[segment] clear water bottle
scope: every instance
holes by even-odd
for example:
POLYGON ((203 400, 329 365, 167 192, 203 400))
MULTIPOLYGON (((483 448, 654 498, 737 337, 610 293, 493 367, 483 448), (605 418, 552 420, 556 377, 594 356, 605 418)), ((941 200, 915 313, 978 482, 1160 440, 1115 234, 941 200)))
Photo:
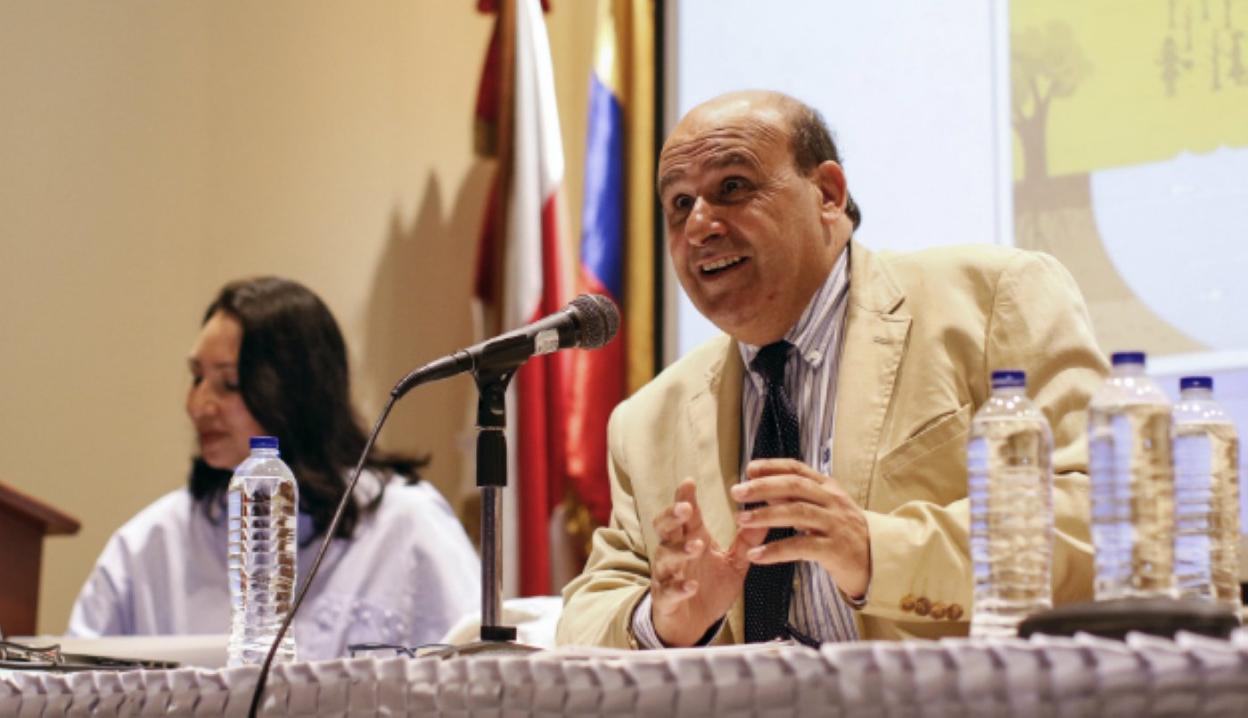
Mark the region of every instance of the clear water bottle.
POLYGON ((971 632, 973 636, 1015 636, 1019 622, 1030 614, 1053 607, 1051 583, 1054 524, 1051 463, 1052 433, 1045 417, 1025 395, 1025 374, 1020 371, 997 371, 992 374, 993 393, 973 418, 968 446, 968 493, 970 505, 970 536, 974 586, 971 632))
POLYGON ((1094 395, 1089 408, 1089 467, 1092 503, 1092 533, 1095 555, 1095 600, 1174 595, 1174 534, 1171 405, 1164 393, 1145 373, 1145 355, 1141 352, 1120 352, 1112 355, 1113 373, 1094 395))
MULTIPOLYGON (((292 605, 296 579, 296 543, 298 494, 296 481, 290 469, 279 457, 278 439, 261 435, 250 439, 251 455, 236 469, 229 485, 228 567, 232 608, 232 626, 228 649, 228 665, 233 666, 262 663, 292 605)), ((296 655, 292 632, 288 631, 275 656, 275 661, 293 661, 296 655)))
POLYGON ((1213 382, 1209 376, 1193 376, 1180 379, 1181 398, 1174 408, 1174 444, 1176 536, 1175 541, 1176 581, 1181 597, 1211 597, 1238 611, 1240 600, 1238 577, 1239 495, 1238 478, 1238 439, 1234 423, 1213 397, 1213 382))

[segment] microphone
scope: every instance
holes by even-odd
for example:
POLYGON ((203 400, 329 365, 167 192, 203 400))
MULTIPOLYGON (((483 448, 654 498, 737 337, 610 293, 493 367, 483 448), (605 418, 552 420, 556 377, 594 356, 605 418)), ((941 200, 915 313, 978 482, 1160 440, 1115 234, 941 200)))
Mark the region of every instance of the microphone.
POLYGON ((620 320, 619 312, 613 301, 606 296, 595 294, 581 294, 562 309, 528 325, 442 357, 414 370, 399 381, 390 393, 396 400, 417 386, 468 371, 491 370, 503 371, 517 367, 529 358, 567 348, 593 349, 605 345, 617 334, 620 320))

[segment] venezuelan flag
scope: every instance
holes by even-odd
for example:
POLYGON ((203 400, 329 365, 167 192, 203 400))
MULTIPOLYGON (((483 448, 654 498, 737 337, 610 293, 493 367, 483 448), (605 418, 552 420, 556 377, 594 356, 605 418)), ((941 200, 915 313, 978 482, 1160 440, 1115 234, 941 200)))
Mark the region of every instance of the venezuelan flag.
POLYGON ((653 238, 654 106, 654 0, 598 0, 594 67, 591 80, 580 255, 579 290, 610 295, 622 309, 622 330, 616 340, 599 350, 575 353, 571 365, 566 467, 570 487, 596 525, 606 525, 611 509, 607 471, 606 424, 614 405, 654 376, 654 242, 653 238))

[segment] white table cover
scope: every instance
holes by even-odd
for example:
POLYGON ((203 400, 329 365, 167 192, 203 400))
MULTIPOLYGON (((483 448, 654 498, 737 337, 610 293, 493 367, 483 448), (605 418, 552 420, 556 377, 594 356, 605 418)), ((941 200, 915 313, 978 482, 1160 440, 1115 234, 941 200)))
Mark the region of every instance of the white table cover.
MULTIPOLYGON (((1248 716, 1248 630, 1239 630, 1227 641, 1182 633, 1174 641, 1138 634, 1121 643, 1089 636, 928 642, 828 644, 818 651, 793 644, 638 652, 568 649, 526 655, 480 655, 450 659, 367 658, 281 665, 274 668, 262 706, 261 715, 321 716, 430 715, 455 716, 742 716, 939 716, 983 715, 1050 716, 1248 716)), ((187 668, 163 671, 56 673, 0 670, 0 716, 245 716, 257 671, 255 667, 214 670, 187 668)))

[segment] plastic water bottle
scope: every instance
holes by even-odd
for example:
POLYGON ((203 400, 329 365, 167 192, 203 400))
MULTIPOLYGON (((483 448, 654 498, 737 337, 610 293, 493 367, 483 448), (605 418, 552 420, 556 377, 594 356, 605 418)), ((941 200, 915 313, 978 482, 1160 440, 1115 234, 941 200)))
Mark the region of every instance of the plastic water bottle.
POLYGON ((1145 355, 1141 352, 1120 352, 1112 355, 1113 373, 1092 398, 1088 419, 1093 541, 1095 554, 1095 600, 1174 595, 1174 535, 1171 404, 1159 387, 1145 373, 1145 355))
MULTIPOLYGON (((228 565, 232 610, 232 628, 228 648, 228 665, 233 666, 262 663, 283 621, 291 609, 296 581, 296 544, 298 493, 296 481, 290 469, 279 457, 278 439, 261 435, 250 439, 251 454, 236 470, 229 485, 228 565)), ((292 632, 288 630, 275 656, 274 661, 294 661, 295 645, 292 632)))
POLYGON ((1176 538, 1175 543, 1176 581, 1181 597, 1211 597, 1238 611, 1240 600, 1238 577, 1239 496, 1238 477, 1238 440, 1234 423, 1213 397, 1213 382, 1209 376, 1193 376, 1180 379, 1181 400, 1174 407, 1174 442, 1176 538))
POLYGON ((973 418, 968 446, 968 493, 970 505, 970 544, 974 578, 974 597, 971 624, 972 636, 1015 636, 1019 622, 1030 614, 1052 607, 1051 579, 1054 525, 1051 464, 1052 434, 1046 418, 1025 395, 1025 374, 1020 371, 997 371, 992 374, 993 393, 973 418))

